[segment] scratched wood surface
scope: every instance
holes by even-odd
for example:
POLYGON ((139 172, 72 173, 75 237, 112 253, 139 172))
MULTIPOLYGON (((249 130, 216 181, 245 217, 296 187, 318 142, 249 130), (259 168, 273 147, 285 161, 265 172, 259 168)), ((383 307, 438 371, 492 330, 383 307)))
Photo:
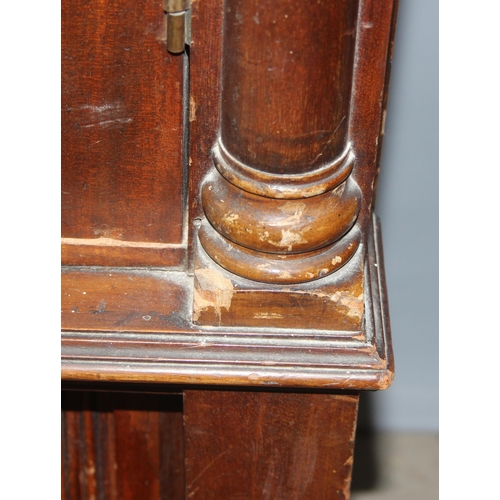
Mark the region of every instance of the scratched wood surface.
MULTIPOLYGON (((388 62, 395 9, 393 0, 335 0, 336 9, 315 9, 313 3, 263 0, 206 0, 193 2, 190 59, 190 95, 183 94, 186 55, 172 56, 166 52, 164 17, 160 0, 62 0, 63 263, 84 268, 63 269, 63 376, 64 380, 133 383, 140 385, 182 384, 185 396, 184 409, 164 395, 123 394, 70 391, 63 395, 62 434, 62 496, 66 499, 116 498, 201 499, 348 499, 358 395, 352 391, 388 388, 394 373, 379 231, 371 219, 374 182, 387 93, 388 62), (200 187, 205 174, 215 166, 212 152, 221 132, 237 159, 263 169, 263 174, 306 173, 328 161, 336 162, 350 140, 357 162, 334 181, 346 183, 336 199, 315 200, 328 205, 303 214, 320 219, 320 227, 308 234, 312 247, 280 237, 295 230, 287 221, 270 239, 291 252, 318 252, 352 227, 359 229, 368 260, 360 259, 354 281, 349 281, 350 298, 335 290, 320 290, 314 305, 301 301, 291 283, 270 294, 265 286, 248 301, 241 283, 234 283, 233 310, 227 306, 227 289, 214 303, 203 296, 198 309, 190 309, 200 279, 184 272, 186 245, 183 221, 189 216, 188 251, 193 272, 197 232, 204 212, 200 187), (184 186, 183 146, 189 147, 189 186, 184 186), (84 266, 163 267, 159 269, 109 269, 84 266), (346 188, 348 175, 360 188, 361 196, 346 188), (223 57, 224 30, 230 35, 228 57, 223 57), (324 312, 336 302, 340 306, 335 317, 324 312), (209 318, 205 326, 193 324, 204 315, 209 318), (191 136, 189 146, 184 141, 187 122, 191 136), (340 222, 323 217, 330 209, 340 222), (229 322, 220 328, 222 316, 229 322)), ((219 205, 222 197, 204 202, 220 214, 212 217, 225 237, 237 229, 219 205)), ((241 229, 266 219, 265 207, 257 202, 249 214, 240 206, 241 229)), ((297 199, 310 199, 319 194, 313 181, 297 199)), ((243 241, 245 248, 262 245, 265 227, 256 239, 243 241)), ((273 202, 297 215, 303 200, 289 206, 273 202)), ((329 261, 333 267, 346 257, 337 253, 329 261)), ((275 187, 262 182, 266 197, 275 187)), ((263 253, 275 250, 268 239, 263 253)))
POLYGON ((74 391, 62 391, 62 495, 69 500, 115 499, 132 500, 142 499, 155 500, 184 500, 184 440, 181 395, 74 391))
POLYGON ((183 238, 184 203, 183 140, 183 66, 186 55, 172 56, 166 50, 164 16, 161 1, 113 0, 102 2, 95 0, 62 0, 62 212, 63 262, 70 265, 162 265, 181 266, 184 253, 180 248, 183 238))
POLYGON ((62 295, 61 300, 62 326, 63 330, 83 331, 141 331, 152 332, 175 331, 179 325, 188 326, 186 311, 189 306, 190 293, 187 287, 188 281, 182 273, 175 273, 175 280, 170 273, 158 271, 121 270, 111 269, 101 271, 67 268, 62 275, 62 295))
MULTIPOLYGON (((263 313, 269 327, 282 327, 285 318, 294 316, 293 325, 299 329, 317 321, 318 312, 328 305, 325 319, 333 329, 344 328, 356 331, 363 327, 364 256, 370 231, 373 193, 386 98, 395 12, 393 0, 379 2, 334 0, 327 7, 315 2, 226 0, 218 31, 222 31, 221 67, 214 64, 208 67, 214 75, 221 73, 222 88, 214 87, 214 103, 207 114, 220 126, 220 133, 211 143, 213 165, 200 186, 202 205, 194 251, 195 295, 193 319, 199 326, 258 326, 263 313), (295 291, 285 286, 310 283, 311 302, 300 313, 295 305, 295 291), (225 300, 233 290, 246 295, 243 301, 225 300), (274 290, 255 291, 254 283, 274 284, 274 290), (354 306, 347 318, 345 308, 347 303, 354 306), (272 305, 272 310, 261 311, 262 304, 272 305), (344 299, 340 308, 338 302, 339 292, 344 299), (330 290, 329 275, 335 283, 330 290)), ((200 193, 192 190, 193 199, 200 198, 200 193)), ((200 140, 193 136, 191 148, 200 140)), ((202 69, 193 67, 193 76, 202 69)))
MULTIPOLYGON (((65 269, 63 275, 62 328, 62 375, 65 380, 133 381, 138 382, 229 385, 249 386, 314 387, 363 390, 386 389, 393 380, 394 370, 380 231, 375 219, 373 233, 368 242, 367 263, 365 267, 364 326, 362 330, 330 330, 328 322, 322 322, 322 310, 317 311, 317 323, 309 323, 301 329, 291 329, 298 320, 293 314, 282 320, 283 329, 272 329, 266 326, 267 321, 276 319, 270 296, 260 295, 267 308, 261 307, 260 317, 249 317, 260 328, 205 328, 193 324, 190 312, 194 281, 181 272, 153 271, 149 270, 65 269)), ((294 314, 300 314, 301 297, 299 293, 294 299, 296 306, 294 314)), ((219 313, 224 314, 226 309, 222 300, 218 305, 219 313)), ((356 304, 344 305, 345 313, 349 313, 356 304)), ((212 306, 205 311, 218 317, 212 306)), ((237 291, 234 300, 245 300, 237 291)), ((340 306, 346 297, 337 297, 340 306)))
POLYGON ((271 500, 283 499, 292 500, 345 500, 349 498, 358 399, 358 395, 261 393, 230 391, 195 391, 185 391, 186 473, 186 495, 191 500, 217 500, 224 499, 271 500))

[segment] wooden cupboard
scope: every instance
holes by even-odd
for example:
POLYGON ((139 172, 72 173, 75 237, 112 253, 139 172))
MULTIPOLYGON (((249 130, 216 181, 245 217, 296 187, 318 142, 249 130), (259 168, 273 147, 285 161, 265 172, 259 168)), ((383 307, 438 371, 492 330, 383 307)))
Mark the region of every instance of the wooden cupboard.
POLYGON ((198 0, 194 1, 106 0, 62 0, 62 476, 63 498, 230 499, 349 498, 359 391, 388 388, 394 376, 380 227, 373 206, 382 142, 396 12, 394 0, 343 0, 299 2, 295 0, 198 0))

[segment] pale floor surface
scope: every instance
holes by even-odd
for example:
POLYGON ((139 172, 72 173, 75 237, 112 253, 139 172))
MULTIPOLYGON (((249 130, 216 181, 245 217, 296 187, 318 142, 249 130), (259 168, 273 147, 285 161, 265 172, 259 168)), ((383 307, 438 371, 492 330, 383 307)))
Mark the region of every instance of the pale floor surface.
POLYGON ((438 434, 414 433, 377 433, 373 434, 357 434, 351 494, 351 500, 438 500, 438 434))

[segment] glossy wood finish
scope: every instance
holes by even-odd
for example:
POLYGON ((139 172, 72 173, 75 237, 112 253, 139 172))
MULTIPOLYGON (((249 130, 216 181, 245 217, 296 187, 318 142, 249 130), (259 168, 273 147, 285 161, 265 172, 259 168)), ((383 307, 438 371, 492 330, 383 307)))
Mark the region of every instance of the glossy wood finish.
POLYGON ((336 2, 327 9, 319 3, 293 4, 295 14, 300 11, 302 17, 295 20, 296 33, 286 29, 292 3, 285 0, 271 5, 235 0, 225 2, 224 35, 222 48, 221 131, 213 146, 214 166, 201 187, 201 196, 207 223, 201 221, 195 266, 195 289, 193 318, 197 324, 211 326, 253 326, 262 314, 261 305, 270 300, 252 282, 276 284, 271 301, 273 311, 266 311, 268 327, 278 327, 297 311, 292 292, 284 286, 314 281, 314 286, 303 290, 308 293, 316 292, 317 304, 307 304, 293 323, 298 328, 317 320, 317 311, 324 306, 324 296, 331 296, 329 286, 346 295, 356 308, 346 324, 344 308, 330 302, 326 316, 333 328, 362 329, 363 311, 357 309, 363 290, 364 261, 376 173, 377 145, 381 129, 393 12, 393 2, 356 2, 336 2), (312 134, 309 112, 323 124, 322 134, 312 134), (309 42, 323 36, 320 47, 308 58, 309 42), (246 294, 245 304, 226 298, 235 291, 246 294), (324 107, 315 111, 318 96, 322 96, 324 107), (327 16, 332 30, 320 29, 327 16), (204 312, 212 302, 214 315, 204 312), (297 48, 297 32, 303 43, 297 48))
POLYGON ((165 42, 165 17, 160 3, 130 0, 101 2, 94 0, 63 0, 62 5, 62 215, 63 263, 70 265, 131 265, 182 266, 185 252, 184 227, 185 183, 184 179, 183 80, 185 56, 172 56, 167 52, 165 42))
POLYGON ((266 198, 241 190, 214 172, 205 182, 202 193, 204 207, 207 218, 218 232, 226 238, 246 248, 285 256, 317 250, 331 244, 343 236, 352 226, 356 220, 361 202, 361 193, 357 184, 348 179, 334 189, 309 199, 280 199, 266 198))
MULTIPOLYGON (((199 238, 201 245, 208 255, 223 268, 230 270, 236 287, 245 288, 249 290, 255 285, 234 277, 233 273, 244 276, 249 280, 277 285, 289 285, 318 279, 328 275, 346 265, 353 257, 358 249, 361 237, 359 231, 354 230, 341 240, 331 245, 326 251, 322 249, 310 251, 300 254, 267 253, 264 261, 260 252, 256 252, 233 242, 229 242, 219 234, 213 232, 208 223, 202 223, 199 233, 199 238)), ((222 269, 217 269, 210 260, 204 259, 200 248, 195 274, 202 272, 206 272, 222 274, 222 269)), ((296 241, 300 244, 302 240, 294 238, 300 233, 292 233, 291 239, 284 235, 280 241, 274 241, 277 245, 290 248, 296 241)), ((323 281, 317 289, 318 294, 326 293, 327 282, 323 281)), ((198 279, 198 289, 202 293, 218 290, 204 289, 203 285, 198 279)), ((276 292, 286 293, 287 289, 275 287, 276 292)), ((359 295, 362 291, 362 282, 358 282, 359 295)), ((197 307, 195 302, 193 309, 196 317, 197 307)), ((357 269, 361 274, 363 269, 357 269)))
POLYGON ((67 499, 76 500, 106 499, 135 500, 139 498, 166 500, 184 499, 184 438, 181 396, 125 393, 76 391, 62 391, 62 438, 63 494, 67 499))
POLYGON ((363 0, 360 4, 356 37, 357 41, 355 58, 356 62, 354 74, 350 113, 349 136, 352 141, 358 167, 353 172, 353 176, 363 192, 363 204, 357 221, 366 237, 368 233, 365 228, 369 226, 373 207, 374 187, 385 118, 385 109, 389 86, 389 72, 391 62, 398 0, 363 0))
MULTIPOLYGON (((182 330, 201 331, 190 322, 214 326, 225 325, 234 328, 307 328, 313 323, 318 329, 348 331, 353 339, 362 332, 363 306, 371 300, 363 295, 370 286, 364 283, 363 257, 359 256, 359 266, 347 280, 343 272, 348 257, 335 252, 324 266, 313 259, 313 271, 299 267, 308 260, 294 257, 297 243, 289 238, 270 239, 283 245, 290 254, 281 254, 277 262, 291 260, 302 280, 320 278, 322 285, 315 290, 309 287, 297 288, 288 281, 272 290, 261 284, 233 282, 232 307, 228 307, 227 290, 200 289, 200 267, 192 285, 178 287, 178 283, 193 278, 178 274, 170 286, 168 280, 140 280, 144 289, 135 288, 132 297, 140 297, 140 301, 125 301, 126 317, 118 310, 119 300, 114 310, 108 303, 106 312, 101 312, 103 296, 93 303, 83 302, 89 314, 76 313, 77 304, 65 303, 65 318, 62 327, 82 331, 138 331, 165 332, 182 330), (177 310, 180 303, 170 296, 177 293, 182 300, 191 301, 190 294, 199 293, 192 314, 177 310), (296 297, 305 295, 319 299, 315 304, 305 303, 296 297), (336 278, 327 282, 322 276, 330 272, 336 278), (165 288, 165 298, 161 298, 161 287, 165 288), (149 292, 149 285, 153 286, 153 297, 149 292), (210 302, 210 295, 215 295, 215 301, 210 302), (262 310, 264 304, 271 309, 262 310)), ((379 98, 384 93, 390 30, 393 25, 393 1, 375 2, 363 0, 360 5, 356 26, 356 43, 352 83, 349 136, 354 146, 357 166, 346 174, 361 188, 362 202, 354 230, 359 230, 363 252, 368 247, 366 240, 371 226, 371 188, 373 181, 383 102, 379 98)), ((217 141, 220 122, 220 99, 221 95, 223 2, 215 0, 193 4, 193 41, 191 49, 190 150, 191 156, 190 181, 190 216, 193 223, 202 214, 199 195, 201 179, 211 167, 210 149, 217 141)), ((170 270, 181 268, 165 257, 172 251, 182 254, 182 244, 135 242, 133 258, 112 239, 98 238, 107 248, 99 248, 103 259, 93 263, 103 265, 110 254, 109 249, 113 247, 113 259, 122 266, 137 265, 141 259, 151 267, 157 259, 171 264, 170 270), (177 247, 163 250, 154 245, 173 245, 177 247), (146 249, 157 255, 146 259, 146 249)), ((82 248, 86 246, 92 247, 91 255, 96 256, 96 239, 85 239, 88 245, 79 245, 74 242, 82 238, 75 238, 63 247, 63 256, 70 245, 70 255, 81 265, 89 262, 82 248)), ((314 248, 329 240, 311 230, 314 248)), ((125 281, 121 279, 113 294, 127 296, 125 281)), ((81 3, 82 15, 94 12, 91 3, 81 3)), ((219 226, 222 232, 231 233, 230 219, 219 226)), ((250 261, 246 265, 238 253, 237 261, 252 270, 258 268, 250 261)), ((80 20, 71 21, 68 13, 64 21, 80 26, 80 20)), ((116 42, 117 30, 109 40, 111 48, 116 42)), ((142 26, 148 17, 133 17, 142 26)), ((71 46, 73 38, 64 38, 64 47, 71 46)), ((118 22, 134 23, 124 14, 118 22)), ((341 216, 346 224, 353 221, 341 211, 341 216)), ((288 269, 284 268, 280 272, 287 281, 288 269)), ((195 238, 190 240, 190 249, 197 247, 195 238)), ((165 65, 171 64, 171 56, 166 53, 165 65)), ((73 4, 63 3, 65 13, 73 4)), ((285 233, 292 232, 291 225, 285 225, 285 233)), ((65 297, 72 295, 63 285, 65 297)), ((78 277, 87 274, 77 269, 78 277)), ((316 257, 307 251, 304 257, 316 257)), ((149 272, 140 271, 145 279, 149 272)), ((313 200, 318 194, 303 199, 313 200)), ((300 210, 294 210, 293 216, 299 215, 300 210)), ((114 3, 106 7, 112 11, 114 3)), ((280 199, 270 200, 276 204, 280 199)), ((261 236, 266 234, 262 227, 261 236)))
POLYGON ((186 265, 186 246, 182 244, 171 244, 140 242, 127 242, 106 238, 85 239, 81 238, 63 238, 61 246, 61 260, 63 264, 74 266, 100 266, 123 267, 150 267, 157 268, 166 267, 177 270, 184 269, 186 265))
POLYGON ((351 332, 354 337, 361 331, 365 305, 364 266, 362 251, 356 251, 361 236, 357 230, 333 245, 327 252, 321 250, 304 254, 281 255, 268 254, 265 264, 244 247, 231 243, 230 251, 224 254, 222 250, 227 250, 228 243, 213 233, 207 238, 206 225, 201 226, 199 237, 205 248, 212 250, 210 258, 201 247, 198 252, 194 276, 193 321, 200 325, 243 327, 275 327, 303 329, 311 328, 311 321, 316 329, 351 332), (248 275, 266 283, 240 279, 224 269, 213 265, 213 260, 223 264, 230 262, 234 269, 246 271, 248 275), (327 278, 305 283, 295 284, 302 279, 306 281, 330 274, 327 278), (331 272, 343 267, 342 272, 331 272))
POLYGON ((358 401, 358 395, 264 393, 220 391, 189 391, 185 392, 186 451, 186 498, 197 500, 217 500, 223 498, 312 500, 323 499, 348 500, 353 459, 353 451, 358 401))
POLYGON ((62 328, 67 331, 119 331, 156 332, 175 331, 177 322, 186 328, 190 301, 189 281, 182 272, 175 273, 162 271, 113 269, 89 270, 69 267, 63 271, 62 278, 62 328))

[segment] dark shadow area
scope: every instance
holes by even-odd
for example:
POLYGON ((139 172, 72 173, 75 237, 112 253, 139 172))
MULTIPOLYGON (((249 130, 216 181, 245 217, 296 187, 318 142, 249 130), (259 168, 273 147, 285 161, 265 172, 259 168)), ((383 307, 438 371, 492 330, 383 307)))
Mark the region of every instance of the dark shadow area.
POLYGON ((355 442, 353 472, 352 476, 351 491, 364 491, 373 489, 377 486, 380 475, 377 464, 377 457, 375 441, 375 430, 373 426, 373 402, 372 404, 373 393, 367 392, 361 392, 360 397, 358 415, 358 421, 355 442))
POLYGON ((144 394, 132 392, 112 392, 90 391, 79 391, 63 390, 61 394, 62 411, 83 411, 87 410, 97 412, 110 412, 116 410, 122 410, 156 412, 183 412, 183 396, 180 394, 154 394, 148 393, 144 394))
POLYGON ((62 411, 62 438, 61 442, 62 490, 64 499, 91 498, 102 500, 113 498, 154 498, 177 499, 184 498, 184 463, 183 394, 155 393, 134 393, 135 387, 120 386, 121 391, 90 390, 91 383, 86 388, 63 390, 61 395, 62 411))

